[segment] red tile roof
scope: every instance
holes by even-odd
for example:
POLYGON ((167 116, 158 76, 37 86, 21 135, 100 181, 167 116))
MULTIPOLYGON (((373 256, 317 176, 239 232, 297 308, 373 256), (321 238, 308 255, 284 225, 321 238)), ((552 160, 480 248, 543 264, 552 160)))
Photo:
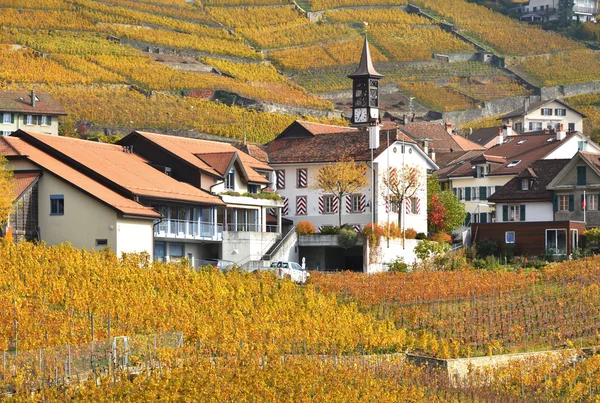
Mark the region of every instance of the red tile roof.
MULTIPOLYGON (((160 218, 160 214, 147 207, 117 193, 73 168, 26 142, 23 139, 11 136, 4 139, 7 142, 21 155, 25 155, 32 163, 53 174, 114 209, 124 214, 138 216, 154 218, 160 218)), ((59 138, 54 136, 44 135, 49 138, 59 138)))
MULTIPOLYGON (((215 163, 215 158, 207 157, 207 154, 213 154, 234 153, 238 151, 232 144, 221 142, 188 138, 178 136, 174 136, 136 131, 129 135, 138 135, 145 138, 179 158, 203 171, 216 177, 223 177, 224 173, 212 166, 205 161, 209 160, 215 163), (202 160, 197 156, 202 155, 202 160)), ((245 153, 237 153, 244 170, 248 176, 249 181, 257 183, 268 183, 268 180, 255 170, 273 171, 271 167, 265 163, 258 160, 245 153)), ((221 166, 220 161, 217 165, 221 166)))
POLYGON ((40 176, 40 173, 32 172, 27 172, 21 173, 16 171, 13 176, 13 200, 17 200, 25 190, 29 188, 34 181, 40 176))
POLYGON ((482 150, 486 149, 481 145, 477 144, 462 137, 463 136, 448 133, 443 124, 431 122, 411 122, 407 124, 399 126, 399 128, 413 138, 421 140, 430 139, 429 147, 434 149, 436 153, 460 151, 482 150))
POLYGON ((551 160, 540 160, 536 161, 519 175, 513 178, 487 199, 491 202, 514 202, 537 201, 551 201, 553 197, 553 192, 546 189, 547 186, 556 176, 570 161, 569 159, 555 159, 551 160), (522 179, 534 179, 530 185, 528 190, 522 190, 520 184, 522 179))
POLYGON ((60 103, 55 100, 51 94, 40 92, 36 92, 35 95, 40 100, 35 103, 35 107, 32 106, 31 101, 31 96, 30 92, 9 91, 0 91, 0 112, 11 112, 31 114, 54 115, 67 115, 67 113, 60 103))
POLYGON ((176 200, 186 202, 215 204, 219 205, 223 203, 218 197, 186 183, 180 182, 162 173, 150 165, 146 160, 135 154, 124 152, 122 146, 56 136, 52 136, 19 130, 16 134, 28 142, 56 157, 68 160, 68 164, 79 169, 88 169, 88 175, 95 177, 100 181, 100 177, 118 187, 129 192, 133 195, 143 197, 176 200))
MULTIPOLYGON (((370 161, 371 155, 369 148, 369 136, 366 132, 353 129, 337 133, 324 133, 314 136, 295 138, 277 138, 267 145, 270 164, 287 163, 293 163, 334 162, 345 156, 357 161, 370 161)), ((373 152, 375 157, 382 153, 387 147, 388 132, 390 135, 390 143, 397 140, 403 140, 408 143, 416 143, 410 137, 395 131, 380 131, 380 147, 373 152)))
POLYGON ((8 138, 4 136, 0 136, 0 156, 6 156, 4 157, 15 156, 19 156, 20 154, 11 144, 7 139, 8 138))
MULTIPOLYGON (((533 162, 543 158, 573 136, 577 134, 575 132, 567 135, 566 139, 559 142, 553 134, 524 134, 508 137, 503 144, 493 146, 484 153, 486 161, 497 163, 499 165, 493 168, 489 176, 502 175, 516 175, 531 165, 533 162), (510 166, 513 162, 519 161, 517 165, 510 166)), ((476 163, 477 159, 467 163, 456 169, 447 176, 452 177, 469 176, 474 175, 473 165, 471 162, 476 163)))
POLYGON ((352 131, 358 131, 358 129, 352 127, 332 125, 320 123, 312 122, 297 120, 296 122, 302 126, 307 130, 314 135, 336 133, 352 131))
POLYGON ((268 157, 267 150, 266 146, 262 145, 247 144, 239 146, 240 150, 241 150, 257 160, 267 164, 268 162, 268 157))

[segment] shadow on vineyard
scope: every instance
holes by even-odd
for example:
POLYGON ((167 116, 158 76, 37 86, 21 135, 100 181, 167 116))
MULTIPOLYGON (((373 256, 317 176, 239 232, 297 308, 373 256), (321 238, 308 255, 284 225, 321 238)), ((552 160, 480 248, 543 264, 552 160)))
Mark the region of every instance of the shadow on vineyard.
POLYGON ((120 260, 109 251, 84 252, 67 245, 49 246, 0 241, 0 350, 45 350, 17 370, 8 360, 0 379, 3 389, 26 401, 75 399, 109 401, 132 395, 146 401, 175 396, 211 401, 313 401, 397 401, 399 394, 413 401, 508 401, 537 400, 541 389, 552 399, 571 396, 588 397, 599 392, 600 359, 578 351, 515 362, 496 368, 472 369, 464 379, 452 379, 441 369, 420 366, 406 361, 403 352, 416 351, 439 357, 457 357, 469 354, 498 354, 512 349, 593 344, 597 338, 590 329, 597 328, 598 313, 597 258, 554 264, 537 273, 468 271, 458 272, 425 272, 367 275, 354 273, 328 274, 314 273, 308 286, 300 287, 266 272, 255 274, 236 272, 193 271, 183 264, 150 263, 147 255, 124 255, 120 260), (92 378, 70 379, 70 386, 54 387, 52 381, 65 376, 65 346, 91 342, 91 334, 106 351, 107 336, 129 336, 141 340, 139 347, 152 346, 152 334, 180 331, 186 336, 180 348, 162 348, 137 354, 132 347, 128 360, 139 364, 160 357, 161 367, 149 365, 130 376, 101 372, 92 378))

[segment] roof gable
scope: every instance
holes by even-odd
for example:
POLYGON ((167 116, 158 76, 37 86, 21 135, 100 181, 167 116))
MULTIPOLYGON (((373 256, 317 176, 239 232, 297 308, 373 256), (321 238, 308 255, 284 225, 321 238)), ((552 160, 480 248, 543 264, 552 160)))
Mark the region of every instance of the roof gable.
POLYGON ((569 162, 569 159, 538 160, 520 174, 509 181, 501 188, 487 199, 491 202, 511 202, 534 201, 551 201, 553 196, 553 192, 547 188, 549 184, 569 162), (528 181, 528 189, 523 191, 521 183, 524 180, 528 181))
POLYGON ((563 186, 567 186, 571 187, 576 184, 569 181, 568 175, 581 163, 585 163, 595 175, 595 177, 591 182, 588 176, 588 183, 596 184, 600 188, 600 154, 589 153, 579 151, 556 176, 549 184, 548 187, 554 189, 563 186))
POLYGON ((0 112, 7 112, 33 114, 38 114, 62 116, 67 115, 66 111, 59 102, 55 100, 51 94, 43 92, 36 92, 35 95, 37 99, 34 106, 32 105, 31 98, 31 93, 18 91, 0 91, 0 112))
POLYGON ((524 105, 502 116, 502 119, 505 119, 522 116, 526 115, 543 107, 553 102, 556 102, 580 115, 584 118, 587 116, 578 110, 558 99, 549 99, 529 104, 528 106, 524 105))
POLYGON ((312 137, 316 135, 357 131, 356 128, 319 123, 296 120, 289 125, 275 140, 290 138, 297 138, 312 137))
POLYGON ((215 163, 219 169, 224 169, 221 162, 217 158, 208 156, 210 154, 225 155, 229 153, 235 153, 240 163, 243 167, 249 181, 253 182, 265 184, 269 182, 257 170, 272 171, 272 168, 267 164, 254 158, 246 153, 240 151, 231 144, 222 142, 189 138, 160 134, 137 131, 127 136, 118 143, 126 144, 131 136, 139 136, 156 145, 173 156, 181 160, 205 173, 221 179, 224 174, 210 164, 215 163), (201 158, 197 157, 201 154, 201 158))
POLYGON ((144 159, 136 154, 125 152, 122 146, 56 136, 52 136, 19 130, 16 135, 55 158, 83 173, 87 176, 110 187, 115 191, 140 197, 164 199, 195 203, 223 204, 219 198, 193 186, 176 180, 155 169, 144 159))
POLYGON ((115 210, 127 215, 155 218, 160 218, 160 215, 151 208, 142 205, 110 189, 98 182, 55 158, 43 151, 24 141, 23 139, 11 136, 6 139, 22 155, 26 155, 30 162, 66 182, 105 205, 115 210))

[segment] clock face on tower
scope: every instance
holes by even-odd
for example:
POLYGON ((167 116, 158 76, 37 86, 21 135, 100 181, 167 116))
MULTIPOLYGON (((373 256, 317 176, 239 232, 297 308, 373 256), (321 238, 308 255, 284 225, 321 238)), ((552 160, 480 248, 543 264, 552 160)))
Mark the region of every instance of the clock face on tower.
POLYGON ((367 108, 355 108, 354 111, 354 123, 363 123, 367 122, 367 108))

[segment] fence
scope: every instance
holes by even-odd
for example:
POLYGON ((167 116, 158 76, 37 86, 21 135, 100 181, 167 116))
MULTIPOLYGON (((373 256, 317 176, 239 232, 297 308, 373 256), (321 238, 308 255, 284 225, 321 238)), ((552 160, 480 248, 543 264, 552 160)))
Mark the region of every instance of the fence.
POLYGON ((121 372, 139 371, 145 369, 153 369, 161 366, 161 350, 179 348, 183 346, 183 333, 179 332, 170 333, 147 335, 119 336, 108 339, 75 345, 66 345, 34 350, 1 353, 0 362, 0 387, 3 387, 5 393, 11 394, 17 391, 23 392, 40 390, 45 387, 68 383, 84 381, 93 377, 111 375, 115 376, 121 372))

